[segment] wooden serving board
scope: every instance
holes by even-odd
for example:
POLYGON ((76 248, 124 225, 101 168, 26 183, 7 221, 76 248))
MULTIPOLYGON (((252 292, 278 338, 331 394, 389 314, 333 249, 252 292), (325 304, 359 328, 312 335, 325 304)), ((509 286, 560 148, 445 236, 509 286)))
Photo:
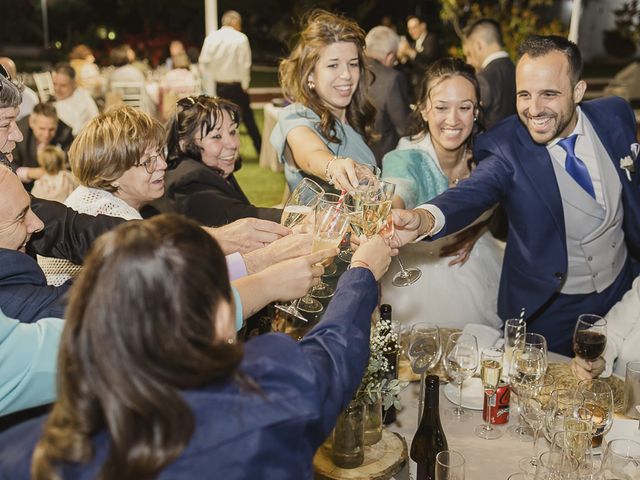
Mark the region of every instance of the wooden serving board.
POLYGON ((331 450, 324 444, 319 448, 314 457, 313 462, 315 473, 315 479, 320 480, 388 480, 403 468, 408 458, 407 444, 402 436, 383 428, 381 440, 372 446, 365 446, 364 463, 355 469, 343 469, 334 465, 331 459, 331 450))

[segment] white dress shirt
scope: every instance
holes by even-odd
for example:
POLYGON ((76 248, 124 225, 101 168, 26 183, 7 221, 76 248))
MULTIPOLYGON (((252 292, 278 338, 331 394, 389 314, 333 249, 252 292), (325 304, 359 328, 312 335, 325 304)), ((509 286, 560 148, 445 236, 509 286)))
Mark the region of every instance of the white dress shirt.
POLYGON ((71 127, 74 137, 78 135, 82 128, 99 113, 97 106, 89 93, 81 88, 76 88, 73 94, 66 99, 55 102, 55 106, 59 119, 71 127))
POLYGON ((483 70, 493 61, 502 58, 509 58, 509 56, 507 52, 503 50, 500 51, 496 52, 495 52, 487 56, 482 63, 481 68, 481 70, 483 70))
POLYGON ((219 83, 229 83, 240 82, 244 90, 248 89, 250 80, 251 52, 248 38, 245 34, 229 26, 224 26, 208 35, 205 39, 199 59, 199 63, 203 64, 215 81, 219 83))

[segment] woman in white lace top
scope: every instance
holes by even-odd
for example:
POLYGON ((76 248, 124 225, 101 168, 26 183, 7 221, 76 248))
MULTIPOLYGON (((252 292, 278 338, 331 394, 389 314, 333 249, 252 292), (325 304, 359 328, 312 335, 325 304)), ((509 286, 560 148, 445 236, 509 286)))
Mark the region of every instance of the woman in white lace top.
MULTIPOLYGON (((163 153, 164 130, 160 123, 144 112, 123 106, 106 112, 93 119, 74 140, 69 152, 69 159, 72 170, 80 185, 66 199, 65 204, 81 213, 95 215, 104 214, 128 219, 141 219, 139 211, 143 205, 162 196, 164 192, 164 177, 167 164, 163 153)), ((78 274, 81 267, 63 259, 39 257, 38 262, 45 273, 49 284, 59 285, 78 274)))

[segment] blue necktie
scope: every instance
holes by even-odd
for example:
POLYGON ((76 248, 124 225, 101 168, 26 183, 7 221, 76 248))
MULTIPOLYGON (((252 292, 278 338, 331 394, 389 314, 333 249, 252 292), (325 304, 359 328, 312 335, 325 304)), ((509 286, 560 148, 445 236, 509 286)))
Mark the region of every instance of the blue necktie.
POLYGON ((566 154, 565 169, 574 180, 590 195, 595 199, 595 193, 592 181, 588 170, 584 162, 575 155, 575 145, 577 137, 577 133, 559 141, 558 144, 565 150, 566 154))

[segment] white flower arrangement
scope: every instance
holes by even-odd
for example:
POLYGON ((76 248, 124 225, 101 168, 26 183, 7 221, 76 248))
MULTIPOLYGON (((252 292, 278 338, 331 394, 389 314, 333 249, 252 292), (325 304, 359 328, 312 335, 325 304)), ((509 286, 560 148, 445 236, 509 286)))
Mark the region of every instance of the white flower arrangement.
POLYGON ((631 181, 631 175, 635 170, 634 164, 634 160, 631 158, 632 157, 628 155, 620 159, 620 168, 624 170, 629 181, 631 181))
POLYGON ((386 411, 392 406, 400 408, 399 395, 409 382, 388 378, 392 368, 387 357, 394 352, 398 352, 398 337, 389 320, 380 318, 372 328, 370 340, 370 354, 369 361, 362 380, 355 397, 355 401, 371 405, 377 402, 378 398, 382 396, 383 406, 386 411))

